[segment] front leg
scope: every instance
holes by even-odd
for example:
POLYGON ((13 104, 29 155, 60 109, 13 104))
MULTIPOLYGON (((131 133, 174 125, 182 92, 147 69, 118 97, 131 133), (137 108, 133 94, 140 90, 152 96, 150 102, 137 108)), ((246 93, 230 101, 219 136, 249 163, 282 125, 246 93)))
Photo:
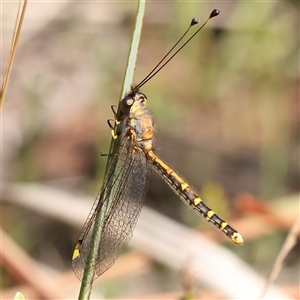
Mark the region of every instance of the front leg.
POLYGON ((114 116, 114 120, 111 119, 107 120, 108 125, 111 129, 111 134, 113 138, 113 139, 117 139, 120 135, 121 134, 121 130, 118 128, 117 127, 117 131, 115 134, 115 129, 114 131, 116 124, 117 126, 121 123, 119 119, 118 121, 116 110, 115 111, 116 106, 114 105, 112 105, 111 108, 112 111, 114 116), (113 126, 111 123, 113 120, 115 123, 113 126))

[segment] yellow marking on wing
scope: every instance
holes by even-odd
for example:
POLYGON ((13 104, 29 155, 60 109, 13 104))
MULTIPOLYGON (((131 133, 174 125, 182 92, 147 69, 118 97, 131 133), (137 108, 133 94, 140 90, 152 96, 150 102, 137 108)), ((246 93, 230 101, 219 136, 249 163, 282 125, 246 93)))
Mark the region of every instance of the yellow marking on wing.
POLYGON ((81 246, 81 242, 80 241, 76 241, 78 242, 76 243, 74 251, 72 256, 72 260, 73 260, 80 256, 80 250, 79 250, 81 246))
POLYGON ((72 260, 74 260, 78 257, 80 256, 80 251, 77 249, 75 249, 72 256, 72 260))
POLYGON ((198 197, 193 200, 194 205, 197 205, 201 202, 203 201, 198 197))

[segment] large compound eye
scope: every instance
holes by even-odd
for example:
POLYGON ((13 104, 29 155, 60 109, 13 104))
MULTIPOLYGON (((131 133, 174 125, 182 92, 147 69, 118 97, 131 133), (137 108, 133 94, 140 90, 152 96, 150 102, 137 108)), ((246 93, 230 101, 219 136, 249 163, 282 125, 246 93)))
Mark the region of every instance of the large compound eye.
POLYGON ((123 99, 121 105, 121 109, 123 113, 128 114, 132 105, 133 105, 134 101, 133 97, 129 96, 128 96, 124 98, 123 99))

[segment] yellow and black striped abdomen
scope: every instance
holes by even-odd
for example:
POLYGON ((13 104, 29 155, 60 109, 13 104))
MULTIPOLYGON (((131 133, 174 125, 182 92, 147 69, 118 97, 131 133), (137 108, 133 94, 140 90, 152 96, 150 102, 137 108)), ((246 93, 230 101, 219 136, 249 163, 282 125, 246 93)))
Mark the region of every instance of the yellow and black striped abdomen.
POLYGON ((188 203, 195 211, 204 217, 207 221, 211 223, 218 228, 223 232, 236 244, 243 244, 243 239, 241 235, 223 220, 215 214, 215 212, 208 207, 200 198, 182 177, 172 169, 164 162, 151 150, 146 153, 147 159, 155 168, 158 172, 164 179, 182 199, 188 203))

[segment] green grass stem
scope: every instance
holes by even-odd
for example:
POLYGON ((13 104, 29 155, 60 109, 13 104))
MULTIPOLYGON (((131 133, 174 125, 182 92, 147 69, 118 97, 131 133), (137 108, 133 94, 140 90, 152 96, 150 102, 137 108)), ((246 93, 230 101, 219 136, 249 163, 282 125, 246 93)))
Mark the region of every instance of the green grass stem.
MULTIPOLYGON (((90 298, 92 287, 93 280, 95 271, 96 263, 98 256, 100 244, 103 229, 104 219, 106 214, 105 205, 98 213, 95 220, 95 224, 93 230, 91 242, 91 246, 86 266, 85 267, 83 278, 80 291, 79 298, 77 298, 81 300, 90 298)), ((132 39, 128 57, 127 64, 120 96, 120 102, 131 89, 138 52, 139 45, 145 11, 146 0, 140 0, 137 9, 135 27, 132 39)), ((118 147, 119 141, 112 138, 110 149, 110 154, 118 147)), ((121 118, 121 114, 120 105, 119 106, 117 116, 118 120, 121 118)), ((108 159, 106 170, 105 174, 107 174, 110 159, 108 159)), ((103 186, 106 182, 104 179, 103 186)))

